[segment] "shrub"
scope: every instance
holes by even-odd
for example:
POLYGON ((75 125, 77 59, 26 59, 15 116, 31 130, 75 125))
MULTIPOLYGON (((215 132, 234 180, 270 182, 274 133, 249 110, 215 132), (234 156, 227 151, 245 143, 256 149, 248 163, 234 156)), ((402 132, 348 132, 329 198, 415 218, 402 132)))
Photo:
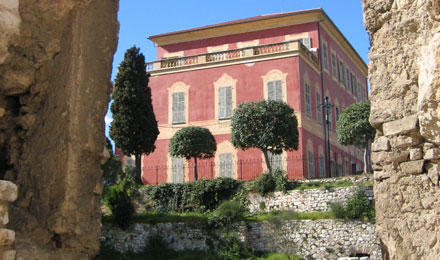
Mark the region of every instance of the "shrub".
POLYGON ((333 202, 335 203, 330 203, 329 205, 332 212, 336 218, 346 218, 347 215, 346 212, 345 206, 340 202, 333 202))
POLYGON ((260 176, 256 181, 256 188, 259 193, 263 196, 264 196, 269 193, 275 191, 282 191, 284 194, 287 190, 289 185, 287 178, 286 173, 279 169, 275 169, 270 172, 266 172, 261 175, 260 176))
POLYGON ((232 233, 227 233, 223 235, 223 239, 220 245, 218 252, 219 259, 228 260, 255 259, 252 248, 240 241, 236 235, 232 233))
POLYGON ((131 185, 134 185, 138 183, 136 181, 137 177, 136 172, 136 168, 132 166, 124 164, 123 163, 122 168, 123 176, 121 177, 123 181, 131 185))
POLYGON ((205 179, 183 184, 175 184, 165 183, 155 186, 148 187, 148 193, 151 199, 154 201, 155 209, 160 212, 204 212, 216 209, 222 202, 231 198, 236 192, 242 181, 235 180, 230 178, 218 178, 214 179, 205 179))
POLYGON ((369 218, 369 213, 371 210, 371 206, 370 204, 364 188, 362 187, 361 186, 347 202, 347 206, 346 209, 347 213, 347 217, 353 219, 360 219, 365 217, 369 218))
POLYGON ((287 174, 283 171, 279 169, 276 169, 272 171, 272 174, 274 178, 275 182, 275 189, 276 191, 280 191, 284 193, 286 193, 288 188, 288 181, 287 174))
POLYGON ((134 214, 134 209, 129 195, 127 191, 128 188, 126 183, 124 181, 118 185, 110 187, 105 195, 104 200, 106 204, 110 209, 112 213, 113 219, 113 223, 117 225, 123 229, 125 229, 131 224, 132 218, 134 214))
POLYGON ((276 185, 274 177, 270 174, 268 173, 264 173, 257 179, 256 184, 256 186, 257 190, 260 195, 264 196, 269 193, 275 191, 276 185))
POLYGON ((155 235, 149 237, 147 241, 144 249, 144 253, 145 259, 168 259, 173 256, 174 256, 175 253, 168 245, 159 235, 155 234, 155 235))
POLYGON ((368 218, 369 220, 375 216, 374 207, 369 201, 364 188, 360 187, 353 195, 352 197, 347 200, 346 207, 341 203, 330 203, 329 205, 332 211, 336 218, 360 219, 368 218))
POLYGON ((120 176, 122 172, 121 165, 121 163, 118 156, 111 156, 105 163, 101 165, 101 169, 103 170, 102 178, 103 184, 107 187, 113 185, 115 185, 119 180, 120 176))
POLYGON ((235 201, 225 201, 209 216, 208 223, 210 226, 219 227, 227 227, 231 224, 236 221, 242 220, 245 212, 246 210, 239 202, 235 201))

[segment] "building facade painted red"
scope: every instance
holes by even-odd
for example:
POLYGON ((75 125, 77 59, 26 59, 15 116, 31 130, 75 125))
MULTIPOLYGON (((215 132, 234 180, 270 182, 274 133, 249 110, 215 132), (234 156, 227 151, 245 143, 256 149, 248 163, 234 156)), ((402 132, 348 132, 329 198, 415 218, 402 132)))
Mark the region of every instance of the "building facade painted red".
POLYGON ((269 99, 281 100, 288 103, 295 111, 299 125, 299 150, 270 156, 274 166, 287 171, 289 178, 312 178, 352 174, 362 167, 362 152, 359 148, 339 144, 336 138, 335 125, 341 110, 352 103, 367 99, 368 94, 366 84, 367 66, 333 23, 321 9, 254 17, 225 23, 158 35, 149 38, 157 44, 157 60, 146 65, 151 76, 150 81, 154 109, 160 130, 155 152, 142 158, 142 179, 145 184, 155 184, 165 182, 185 182, 194 180, 193 163, 169 156, 168 150, 169 141, 175 132, 186 126, 194 125, 208 128, 216 138, 218 147, 215 158, 200 161, 198 165, 200 179, 222 176, 246 180, 255 178, 265 170, 265 166, 262 153, 256 149, 241 151, 231 145, 230 124, 233 109, 242 102, 269 99), (323 106, 325 96, 330 101, 329 138, 326 134, 326 114, 323 106), (326 148, 327 139, 331 149, 326 148))

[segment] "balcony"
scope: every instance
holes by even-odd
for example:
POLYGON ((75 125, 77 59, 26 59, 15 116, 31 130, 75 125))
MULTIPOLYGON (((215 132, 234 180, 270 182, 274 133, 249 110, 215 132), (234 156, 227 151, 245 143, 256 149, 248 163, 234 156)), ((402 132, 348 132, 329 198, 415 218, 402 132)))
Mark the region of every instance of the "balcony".
POLYGON ((271 44, 224 51, 210 53, 206 53, 192 56, 164 59, 157 61, 146 63, 146 70, 153 74, 160 74, 182 69, 195 69, 209 65, 220 65, 224 63, 244 62, 258 58, 267 59, 277 58, 287 56, 301 55, 303 58, 307 59, 315 66, 319 69, 319 61, 316 52, 312 52, 302 44, 300 40, 295 40, 271 44))

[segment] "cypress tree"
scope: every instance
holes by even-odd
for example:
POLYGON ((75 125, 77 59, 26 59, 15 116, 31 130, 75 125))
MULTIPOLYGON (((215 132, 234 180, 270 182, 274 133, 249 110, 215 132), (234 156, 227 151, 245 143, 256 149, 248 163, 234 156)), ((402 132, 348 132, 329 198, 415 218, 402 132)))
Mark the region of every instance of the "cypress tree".
POLYGON ((115 88, 112 95, 113 101, 111 107, 111 111, 113 115, 113 120, 110 127, 110 137, 114 140, 116 147, 120 148, 124 154, 129 156, 134 155, 136 163, 136 182, 141 184, 141 158, 142 154, 149 154, 155 150, 155 142, 159 133, 158 126, 153 109, 151 95, 151 90, 148 85, 149 81, 149 75, 146 71, 145 60, 144 56, 139 49, 134 46, 127 50, 119 67, 115 82, 115 88))

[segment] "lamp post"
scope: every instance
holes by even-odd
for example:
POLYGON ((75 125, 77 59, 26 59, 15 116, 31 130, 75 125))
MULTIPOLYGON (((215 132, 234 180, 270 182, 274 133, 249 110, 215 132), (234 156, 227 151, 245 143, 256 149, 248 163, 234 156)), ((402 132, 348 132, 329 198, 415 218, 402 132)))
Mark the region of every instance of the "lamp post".
POLYGON ((326 151, 327 177, 331 177, 330 155, 330 111, 331 107, 334 107, 334 105, 329 102, 329 100, 328 96, 326 96, 323 104, 319 104, 325 109, 325 113, 326 133, 326 141, 325 145, 326 147, 326 151))

